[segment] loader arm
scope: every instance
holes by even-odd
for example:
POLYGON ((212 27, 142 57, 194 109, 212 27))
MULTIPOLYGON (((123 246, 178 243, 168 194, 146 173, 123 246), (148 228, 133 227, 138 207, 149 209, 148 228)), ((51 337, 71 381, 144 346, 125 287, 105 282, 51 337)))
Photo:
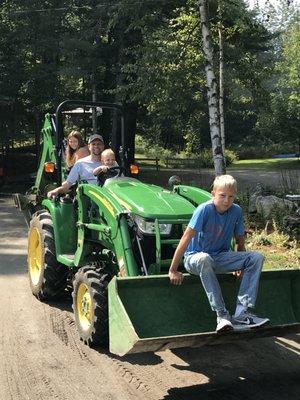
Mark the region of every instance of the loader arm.
POLYGON ((47 162, 52 162, 56 167, 58 160, 58 155, 55 146, 55 139, 54 132, 55 128, 54 125, 53 118, 50 114, 46 114, 45 119, 44 125, 42 129, 42 148, 39 163, 40 167, 37 172, 34 188, 36 193, 46 196, 47 190, 45 191, 48 185, 56 186, 58 183, 58 177, 57 170, 53 174, 48 174, 43 167, 47 162))

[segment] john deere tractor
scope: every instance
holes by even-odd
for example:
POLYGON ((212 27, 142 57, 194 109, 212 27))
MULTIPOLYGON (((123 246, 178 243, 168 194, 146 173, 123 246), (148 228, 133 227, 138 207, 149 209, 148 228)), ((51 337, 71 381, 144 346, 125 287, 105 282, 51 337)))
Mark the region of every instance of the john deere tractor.
MULTIPOLYGON (((81 339, 89 346, 108 346, 111 352, 120 355, 137 352, 162 350, 168 348, 218 343, 261 336, 280 335, 300 331, 300 270, 277 270, 262 273, 258 297, 257 312, 268 316, 272 322, 268 327, 243 331, 236 331, 219 334, 215 332, 215 317, 211 311, 199 278, 186 274, 182 286, 174 286, 169 283, 167 272, 175 249, 186 225, 196 207, 210 198, 210 193, 195 187, 176 184, 170 191, 155 185, 142 183, 130 173, 124 128, 124 117, 121 105, 99 102, 92 103, 67 100, 59 105, 54 115, 47 114, 42 132, 42 149, 35 184, 25 195, 15 194, 16 204, 24 213, 29 226, 28 251, 28 268, 30 285, 33 294, 41 301, 58 298, 71 287, 75 322, 81 339), (98 186, 80 182, 72 192, 50 200, 47 196, 48 191, 61 184, 66 177, 63 143, 66 117, 80 108, 89 116, 90 109, 110 110, 115 119, 114 135, 111 139, 120 167, 117 174, 98 186)), ((218 276, 226 302, 233 312, 239 282, 232 274, 218 276)))

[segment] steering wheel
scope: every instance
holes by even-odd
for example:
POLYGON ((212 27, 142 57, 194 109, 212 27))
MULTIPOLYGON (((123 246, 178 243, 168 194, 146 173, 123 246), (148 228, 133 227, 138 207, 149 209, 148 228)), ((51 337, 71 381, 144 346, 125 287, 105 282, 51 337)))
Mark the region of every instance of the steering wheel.
POLYGON ((105 174, 107 175, 107 178, 117 178, 121 176, 121 174, 125 172, 125 171, 124 167, 119 166, 116 166, 109 168, 105 174))
POLYGON ((98 185, 102 186, 105 183, 106 179, 112 178, 115 179, 119 177, 125 172, 125 168, 120 166, 115 166, 110 168, 105 172, 103 172, 97 175, 97 179, 98 185))

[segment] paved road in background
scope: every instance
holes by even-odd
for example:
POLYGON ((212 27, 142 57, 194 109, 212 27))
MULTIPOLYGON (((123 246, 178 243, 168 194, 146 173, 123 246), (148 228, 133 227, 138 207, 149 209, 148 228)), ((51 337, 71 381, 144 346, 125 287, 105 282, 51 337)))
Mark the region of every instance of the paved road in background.
MULTIPOLYGON (((287 192, 287 188, 293 189, 298 187, 300 192, 300 170, 291 170, 287 172, 281 171, 266 171, 260 172, 255 170, 243 169, 232 169, 228 168, 227 173, 232 175, 237 179, 239 190, 241 191, 255 188, 259 184, 266 188, 276 191, 282 191, 287 192)), ((141 180, 145 180, 146 182, 158 184, 167 187, 169 176, 178 175, 181 179, 183 184, 189 185, 193 185, 204 188, 209 188, 214 178, 214 171, 205 169, 201 170, 163 169, 156 172, 155 169, 141 169, 141 180)))

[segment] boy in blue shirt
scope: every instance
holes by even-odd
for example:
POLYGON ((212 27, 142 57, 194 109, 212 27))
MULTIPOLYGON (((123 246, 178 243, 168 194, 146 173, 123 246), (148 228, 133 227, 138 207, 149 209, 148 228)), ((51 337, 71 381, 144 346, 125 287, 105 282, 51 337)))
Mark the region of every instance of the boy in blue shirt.
POLYGON ((241 326, 249 328, 261 326, 267 323, 270 319, 257 317, 250 311, 255 305, 260 276, 264 259, 260 252, 245 252, 245 232, 242 209, 238 205, 233 203, 237 190, 236 180, 231 175, 222 175, 215 178, 212 192, 213 198, 205 203, 198 206, 193 215, 175 251, 169 271, 169 276, 171 283, 178 285, 182 283, 183 275, 176 270, 183 256, 185 269, 192 274, 199 275, 208 298, 211 308, 217 315, 217 332, 232 330, 236 324, 241 330, 241 326), (232 319, 226 308, 216 274, 216 273, 234 272, 238 275, 242 275, 241 285, 238 293, 236 310, 232 319), (231 241, 235 236, 237 251, 231 251, 231 241))

